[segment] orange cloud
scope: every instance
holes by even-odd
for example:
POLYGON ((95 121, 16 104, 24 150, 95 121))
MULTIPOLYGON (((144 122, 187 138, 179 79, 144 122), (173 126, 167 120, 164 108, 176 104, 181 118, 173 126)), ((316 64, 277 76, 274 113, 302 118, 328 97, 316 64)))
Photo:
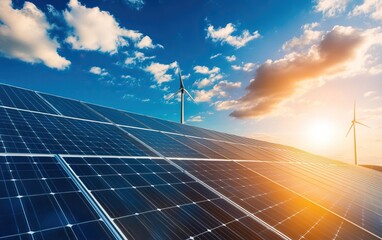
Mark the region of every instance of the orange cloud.
POLYGON ((238 118, 256 118, 264 116, 272 112, 281 102, 297 93, 303 85, 313 80, 321 77, 340 73, 346 71, 346 64, 359 58, 360 52, 363 52, 376 42, 371 41, 369 35, 376 34, 375 29, 364 31, 357 30, 351 27, 335 26, 331 31, 324 35, 320 42, 310 47, 307 52, 293 52, 276 61, 268 61, 261 65, 256 71, 255 79, 247 87, 247 94, 238 100, 240 106, 229 115, 238 118))

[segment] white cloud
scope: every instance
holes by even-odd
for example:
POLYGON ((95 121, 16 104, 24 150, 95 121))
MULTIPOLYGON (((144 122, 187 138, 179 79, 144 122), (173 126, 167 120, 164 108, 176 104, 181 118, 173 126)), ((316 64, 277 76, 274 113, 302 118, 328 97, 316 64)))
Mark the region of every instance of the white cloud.
POLYGON ((227 110, 235 108, 239 103, 237 100, 227 100, 223 101, 217 101, 211 104, 211 106, 214 106, 216 110, 220 111, 225 110, 227 110))
POLYGON ((203 120, 203 118, 199 115, 195 116, 190 116, 187 121, 188 122, 202 122, 203 120))
POLYGON ((289 53, 281 58, 274 61, 268 60, 257 68, 254 80, 246 87, 247 93, 237 101, 241 102, 236 109, 230 115, 237 118, 260 118, 285 108, 281 108, 282 104, 286 104, 287 101, 302 95, 314 87, 323 85, 327 81, 333 79, 339 79, 362 72, 365 67, 368 53, 373 46, 381 45, 382 41, 382 30, 380 27, 363 30, 342 26, 334 26, 332 30, 324 34, 322 38, 319 42, 312 45, 306 50, 289 53))
POLYGON ((256 31, 252 33, 251 33, 247 30, 242 30, 244 31, 240 35, 236 36, 232 35, 236 30, 236 29, 234 25, 235 24, 229 23, 224 27, 219 27, 219 28, 215 30, 214 26, 210 25, 208 26, 207 31, 207 38, 211 38, 213 42, 217 42, 226 43, 237 48, 237 49, 245 46, 248 42, 258 38, 260 37, 260 34, 256 31))
POLYGON ((372 18, 376 20, 382 20, 382 0, 364 0, 364 1, 361 5, 357 5, 354 9, 353 8, 352 15, 356 15, 367 14, 372 18))
POLYGON ((219 80, 220 80, 224 77, 220 74, 220 68, 216 67, 214 67, 211 69, 205 66, 195 66, 194 69, 195 73, 197 73, 205 75, 210 75, 206 78, 200 79, 193 84, 198 86, 198 88, 202 88, 210 85, 216 81, 219 80))
POLYGON ((46 5, 48 13, 52 16, 57 17, 61 17, 61 13, 56 9, 55 8, 53 5, 49 4, 46 5))
POLYGON ((307 47, 321 39, 323 33, 320 31, 313 30, 318 26, 318 23, 314 22, 316 23, 306 24, 303 26, 304 32, 300 37, 295 37, 292 39, 283 44, 282 49, 286 51, 292 51, 301 50, 307 47))
POLYGON ((208 67, 204 66, 196 66, 193 68, 196 74, 197 73, 208 75, 215 74, 220 72, 220 68, 216 67, 214 67, 210 70, 208 67))
POLYGON ((163 46, 159 44, 158 45, 154 45, 152 42, 152 39, 148 36, 146 36, 142 38, 136 45, 138 48, 143 49, 159 47, 163 48, 163 46))
POLYGON ((235 60, 237 59, 235 55, 231 55, 233 56, 226 56, 225 59, 229 62, 237 61, 235 60))
POLYGON ((226 91, 227 90, 241 87, 241 82, 229 82, 225 80, 223 80, 213 86, 213 88, 209 90, 199 90, 193 91, 195 94, 195 102, 210 102, 214 96, 219 98, 226 97, 229 95, 226 91))
POLYGON ((231 66, 233 70, 238 70, 236 71, 241 70, 241 66, 237 65, 233 65, 231 66))
POLYGON ((211 56, 210 59, 213 59, 218 57, 222 55, 222 53, 218 53, 216 54, 211 56))
POLYGON ((140 10, 143 6, 146 3, 142 0, 124 0, 124 2, 138 10, 140 10))
POLYGON ((134 56, 131 56, 126 58, 124 63, 127 65, 133 64, 134 65, 138 62, 143 62, 143 61, 155 58, 155 56, 145 56, 145 54, 141 52, 137 51, 135 51, 134 54, 134 56))
POLYGON ((47 22, 45 14, 32 3, 27 1, 24 4, 22 9, 14 9, 11 0, 0 0, 0 52, 9 58, 14 58, 31 63, 37 63, 41 62, 50 68, 63 69, 68 68, 71 62, 61 56, 57 52, 57 50, 60 46, 55 39, 50 39, 48 32, 53 27, 47 22))
POLYGON ((64 17, 68 25, 73 29, 73 33, 66 40, 74 49, 91 50, 98 50, 102 52, 116 53, 119 47, 128 45, 127 38, 135 42, 141 38, 142 34, 137 31, 129 30, 120 27, 118 23, 112 15, 108 12, 100 10, 98 7, 88 8, 76 0, 71 0, 68 4, 69 10, 64 10, 64 17))
POLYGON ((242 70, 246 72, 250 72, 254 70, 257 65, 258 64, 254 63, 248 62, 250 63, 243 63, 242 66, 237 65, 233 65, 231 66, 233 70, 242 70))
POLYGON ((367 98, 372 96, 376 94, 376 92, 374 91, 369 91, 364 93, 364 97, 367 98))
POLYGON ((174 62, 170 64, 166 64, 156 63, 154 62, 152 63, 144 69, 147 72, 151 73, 154 77, 154 78, 158 85, 160 85, 165 82, 168 82, 172 80, 172 75, 167 73, 169 69, 175 69, 176 65, 177 66, 176 62, 174 62))
POLYGON ((126 79, 133 79, 133 77, 129 75, 121 75, 121 78, 126 79))
POLYGON ((347 5, 349 1, 350 0, 318 0, 317 3, 317 5, 315 7, 316 12, 322 12, 324 16, 328 17, 332 17, 345 11, 347 5))
POLYGON ((95 66, 94 66, 90 68, 89 72, 93 74, 101 76, 106 76, 110 74, 106 71, 106 69, 95 66))

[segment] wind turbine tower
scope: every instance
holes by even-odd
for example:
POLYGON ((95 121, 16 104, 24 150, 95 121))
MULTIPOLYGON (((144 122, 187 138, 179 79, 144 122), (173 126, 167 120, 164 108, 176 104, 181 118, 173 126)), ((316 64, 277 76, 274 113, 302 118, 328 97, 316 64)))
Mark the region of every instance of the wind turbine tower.
POLYGON ((179 77, 180 87, 177 92, 173 93, 167 100, 169 100, 175 96, 179 93, 180 93, 181 99, 181 104, 180 123, 183 124, 184 124, 184 95, 185 93, 195 102, 194 98, 191 95, 186 89, 183 82, 180 68, 178 62, 177 65, 177 72, 179 77))
POLYGON ((356 104, 354 101, 354 112, 353 119, 351 123, 351 125, 346 135, 347 137, 353 127, 354 137, 354 155, 355 165, 358 165, 357 154, 356 137, 356 124, 358 124, 362 125, 366 127, 368 127, 368 126, 362 123, 357 121, 356 118, 356 104))

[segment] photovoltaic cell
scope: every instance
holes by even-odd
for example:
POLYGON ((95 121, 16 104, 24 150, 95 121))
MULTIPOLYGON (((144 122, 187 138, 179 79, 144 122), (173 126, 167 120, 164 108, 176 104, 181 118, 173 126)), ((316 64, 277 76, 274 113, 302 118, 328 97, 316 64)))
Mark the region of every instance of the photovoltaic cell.
POLYGON ((209 140, 207 139, 193 138, 193 140, 201 144, 218 153, 228 159, 243 159, 238 151, 238 149, 236 149, 232 146, 228 146, 227 148, 227 144, 217 141, 209 140))
POLYGON ((82 103, 81 102, 65 98, 55 96, 47 94, 39 93, 42 97, 55 107, 62 115, 79 118, 92 120, 97 121, 106 122, 106 120, 93 111, 91 110, 82 103))
POLYGON ((42 112, 46 113, 57 114, 49 105, 34 92, 32 91, 0 84, 0 105, 5 106, 16 108, 24 109, 34 111, 42 112))
POLYGON ((232 161, 181 161, 179 160, 175 162, 192 174, 247 210, 285 234, 292 239, 331 239, 336 238, 339 234, 344 239, 379 239, 358 225, 352 224, 340 217, 298 195, 258 174, 232 161))
POLYGON ((169 157, 173 157, 206 158, 204 155, 191 148, 160 132, 145 130, 135 129, 129 128, 125 128, 128 132, 132 134, 136 137, 150 146, 154 147, 153 148, 164 156, 169 157))
POLYGON ((244 166, 249 168, 253 171, 266 176, 275 181, 304 196, 362 227, 367 229, 377 235, 382 235, 382 208, 378 200, 382 189, 381 185, 376 183, 382 182, 382 177, 379 173, 365 169, 361 169, 343 164, 341 165, 315 164, 284 164, 260 163, 240 163, 244 166))
POLYGON ((53 157, 0 156, 0 227, 0 239, 50 239, 58 237, 68 239, 95 239, 91 237, 96 235, 98 239, 111 239, 112 235, 96 213, 85 199, 82 194, 72 181, 53 157))
POLYGON ((0 106, 0 132, 2 143, 4 146, 4 152, 17 153, 47 153, 101 155, 111 155, 140 156, 155 155, 142 145, 114 126, 109 124, 103 124, 85 121, 32 113, 28 112, 2 108, 0 106))
POLYGON ((223 239, 241 238, 248 239, 265 239, 270 236, 274 239, 280 239, 280 237, 240 211, 169 163, 162 159, 102 158, 77 158, 65 157, 65 160, 84 184, 126 236, 132 239, 186 239, 192 237, 202 239, 207 236, 223 239), (94 178, 98 178, 100 183, 94 184, 94 178))
POLYGON ((142 123, 149 128, 152 129, 160 131, 173 132, 177 132, 169 126, 168 125, 169 121, 161 120, 162 119, 153 118, 142 115, 132 113, 128 112, 125 112, 123 113, 134 119, 142 123))
POLYGON ((128 116, 121 111, 116 109, 113 109, 96 105, 85 103, 87 105, 108 119, 112 122, 117 124, 130 126, 144 128, 148 128, 145 125, 128 116))
POLYGON ((197 142, 190 137, 188 137, 172 134, 166 134, 170 137, 180 142, 201 153, 209 158, 216 159, 226 159, 226 158, 217 152, 216 152, 205 146, 197 142))

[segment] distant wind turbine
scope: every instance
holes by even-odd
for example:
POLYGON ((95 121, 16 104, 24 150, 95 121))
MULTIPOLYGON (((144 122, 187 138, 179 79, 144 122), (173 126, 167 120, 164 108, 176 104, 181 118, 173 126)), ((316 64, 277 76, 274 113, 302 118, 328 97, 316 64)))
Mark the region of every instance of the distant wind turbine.
POLYGON ((184 85, 182 78, 181 72, 178 62, 177 64, 177 71, 179 78, 180 83, 180 87, 177 92, 174 93, 167 98, 167 100, 169 100, 175 96, 179 93, 180 93, 181 97, 181 106, 180 123, 183 124, 184 124, 184 95, 185 93, 195 102, 194 98, 191 95, 185 88, 184 85))
POLYGON ((356 118, 356 102, 354 102, 354 110, 353 121, 352 119, 351 125, 346 135, 347 137, 353 127, 354 133, 354 155, 355 165, 358 165, 357 155, 356 138, 356 124, 359 124, 369 128, 368 126, 362 123, 357 121, 356 118))

